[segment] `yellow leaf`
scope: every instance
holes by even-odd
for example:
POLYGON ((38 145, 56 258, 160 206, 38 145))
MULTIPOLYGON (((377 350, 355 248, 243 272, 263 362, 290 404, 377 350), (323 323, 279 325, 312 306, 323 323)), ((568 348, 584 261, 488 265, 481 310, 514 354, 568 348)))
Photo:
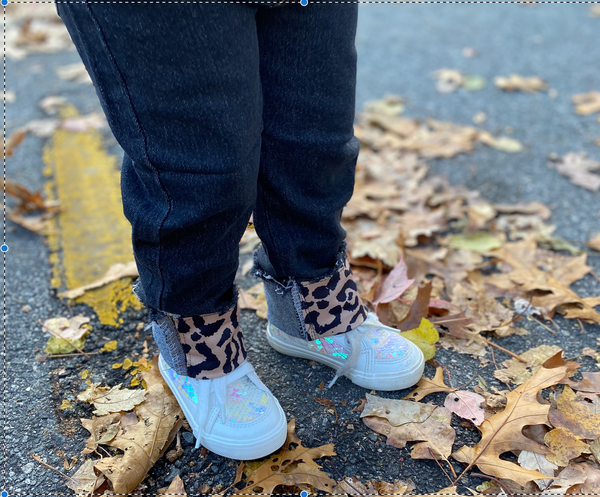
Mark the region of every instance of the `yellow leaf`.
POLYGON ((131 379, 130 386, 134 387, 139 385, 140 384, 140 380, 136 377, 135 377, 131 379))
POLYGON ((53 335, 48 340, 44 351, 49 354, 66 354, 71 353, 83 348, 85 344, 85 338, 83 337, 79 339, 68 342, 64 340, 53 335))
POLYGON ((124 365, 121 363, 115 363, 112 365, 112 369, 119 369, 124 365))
POLYGON ((122 390, 120 384, 108 390, 96 387, 100 384, 91 384, 89 388, 79 394, 77 398, 81 401, 92 403, 95 407, 94 414, 99 416, 110 413, 122 411, 127 411, 132 409, 137 405, 144 401, 147 392, 143 390, 130 390, 126 389, 122 390))
POLYGON ((425 356, 425 360, 432 359, 435 355, 435 347, 432 345, 439 341, 439 333, 433 324, 425 318, 423 318, 418 328, 400 333, 405 338, 409 340, 419 347, 425 356))
POLYGON ((89 370, 85 370, 79 373, 80 378, 84 380, 88 378, 89 374, 89 370))
POLYGON ((132 363, 131 359, 127 358, 126 358, 123 363, 123 366, 122 366, 124 370, 127 370, 132 367, 132 363))
POLYGON ((61 410, 72 409, 72 405, 70 401, 64 398, 60 407, 61 410))
POLYGON ((111 352, 116 350, 117 346, 117 342, 116 340, 112 340, 104 344, 104 346, 99 350, 102 352, 111 352))

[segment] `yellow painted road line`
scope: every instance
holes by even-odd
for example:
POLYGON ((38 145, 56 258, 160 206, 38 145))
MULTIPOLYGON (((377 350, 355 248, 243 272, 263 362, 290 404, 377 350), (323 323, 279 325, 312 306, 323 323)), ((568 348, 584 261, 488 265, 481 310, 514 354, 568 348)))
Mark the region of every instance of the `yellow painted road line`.
MULTIPOLYGON (((45 172, 50 178, 46 185, 45 192, 48 199, 58 199, 62 212, 53 220, 54 224, 49 235, 50 260, 53 272, 52 287, 66 290, 75 288, 91 282, 101 276, 115 263, 125 263, 133 260, 131 240, 131 227, 123 214, 116 157, 108 154, 104 149, 100 131, 73 132, 57 129, 45 145, 43 159, 46 166, 45 172)), ((101 323, 116 326, 123 321, 118 315, 128 307, 141 308, 141 304, 131 291, 131 278, 125 278, 89 292, 74 301, 90 305, 97 314, 101 323)), ((71 108, 70 115, 76 110, 71 108)))

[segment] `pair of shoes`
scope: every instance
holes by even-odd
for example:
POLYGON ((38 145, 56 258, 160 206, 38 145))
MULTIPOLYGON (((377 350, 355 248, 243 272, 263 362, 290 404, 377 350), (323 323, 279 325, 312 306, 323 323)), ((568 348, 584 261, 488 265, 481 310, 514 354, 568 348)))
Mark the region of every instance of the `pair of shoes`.
MULTIPOLYGON (((278 401, 258 377, 249 361, 245 360, 236 370, 218 379, 200 380, 176 374, 159 356, 159 369, 165 380, 176 397, 196 437, 196 447, 202 446, 215 453, 232 459, 249 460, 261 458, 280 448, 285 441, 287 432, 286 416, 278 401)), ((336 375, 330 383, 330 388, 339 377, 346 376, 354 383, 365 388, 386 391, 403 389, 412 386, 421 378, 424 367, 423 354, 417 346, 400 336, 397 330, 383 325, 373 313, 369 313, 364 323, 352 331, 331 337, 308 341, 290 336, 269 323, 267 327, 267 340, 274 349, 283 354, 314 360, 336 369, 336 375)))

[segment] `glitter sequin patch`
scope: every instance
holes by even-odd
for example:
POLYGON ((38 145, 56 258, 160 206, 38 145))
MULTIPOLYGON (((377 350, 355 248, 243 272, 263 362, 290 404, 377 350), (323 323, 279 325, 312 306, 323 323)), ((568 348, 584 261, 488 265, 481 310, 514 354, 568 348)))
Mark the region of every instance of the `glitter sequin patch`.
POLYGON ((193 402, 197 404, 198 402, 198 396, 193 388, 189 378, 186 376, 176 374, 172 368, 165 370, 173 382, 174 386, 178 390, 182 393, 193 402))
POLYGON ((384 329, 372 328, 365 334, 371 343, 376 359, 396 359, 403 356, 406 352, 408 348, 408 342, 398 334, 384 329))
POLYGON ((268 401, 268 395, 260 389, 248 378, 244 377, 234 382, 227 386, 227 397, 226 406, 227 422, 234 423, 248 422, 254 420, 266 412, 268 401))
POLYGON ((327 337, 307 342, 310 349, 320 353, 342 358, 342 359, 346 359, 349 354, 349 350, 341 344, 337 342, 331 337, 327 337))

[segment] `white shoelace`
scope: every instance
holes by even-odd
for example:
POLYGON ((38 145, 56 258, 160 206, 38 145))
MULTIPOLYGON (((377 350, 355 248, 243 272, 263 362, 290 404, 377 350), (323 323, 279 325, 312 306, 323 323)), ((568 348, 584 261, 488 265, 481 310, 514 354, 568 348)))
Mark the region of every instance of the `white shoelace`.
POLYGON ((372 312, 369 312, 365 321, 358 327, 344 334, 350 347, 350 351, 346 362, 337 370, 335 375, 331 382, 328 384, 328 388, 331 388, 339 378, 343 376, 351 370, 358 362, 362 349, 362 339, 366 333, 374 326, 378 326, 390 329, 392 329, 381 324, 376 314, 372 312))
POLYGON ((364 331, 359 327, 344 334, 350 347, 350 351, 346 362, 337 370, 335 375, 331 382, 328 384, 328 388, 331 388, 339 378, 343 376, 355 366, 359 359, 362 350, 362 346, 361 344, 364 331))

